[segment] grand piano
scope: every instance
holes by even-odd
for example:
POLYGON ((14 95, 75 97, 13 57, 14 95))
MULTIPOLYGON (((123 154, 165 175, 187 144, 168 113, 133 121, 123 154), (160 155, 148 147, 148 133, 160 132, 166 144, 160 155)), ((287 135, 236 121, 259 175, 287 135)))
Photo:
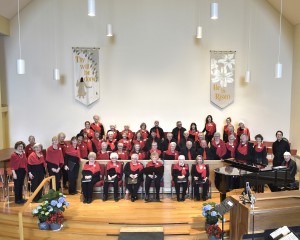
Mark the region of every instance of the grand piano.
POLYGON ((295 180, 289 173, 285 167, 281 167, 273 168, 271 166, 267 166, 259 164, 248 164, 244 162, 231 159, 225 159, 224 161, 229 165, 227 166, 215 169, 215 187, 219 190, 220 194, 220 201, 223 201, 226 197, 226 193, 234 189, 244 188, 247 181, 256 190, 261 189, 261 185, 263 193, 263 186, 266 184, 275 188, 279 188, 286 187, 289 183, 293 183, 295 180))

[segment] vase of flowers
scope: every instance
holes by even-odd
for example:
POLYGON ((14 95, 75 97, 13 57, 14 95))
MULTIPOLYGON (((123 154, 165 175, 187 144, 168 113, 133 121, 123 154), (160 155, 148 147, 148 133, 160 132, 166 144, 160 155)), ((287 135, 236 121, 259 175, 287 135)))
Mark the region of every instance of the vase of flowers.
POLYGON ((218 225, 210 225, 207 230, 209 240, 216 240, 221 239, 222 235, 222 231, 218 225))
POLYGON ((63 212, 58 212, 50 214, 48 219, 47 219, 46 223, 50 225, 50 229, 54 231, 59 231, 62 227, 62 223, 64 219, 63 212))
POLYGON ((206 219, 205 226, 206 231, 207 231, 209 226, 212 225, 216 225, 218 222, 222 217, 216 210, 215 208, 216 204, 215 202, 211 202, 207 203, 203 203, 202 214, 206 219))

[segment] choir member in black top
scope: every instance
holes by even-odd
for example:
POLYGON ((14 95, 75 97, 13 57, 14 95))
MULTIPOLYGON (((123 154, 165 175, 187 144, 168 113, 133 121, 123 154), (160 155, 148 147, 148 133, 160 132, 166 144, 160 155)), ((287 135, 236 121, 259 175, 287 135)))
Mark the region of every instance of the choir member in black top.
POLYGON ((172 131, 173 136, 176 141, 176 144, 179 145, 181 138, 185 137, 184 136, 184 132, 187 130, 183 127, 182 128, 182 123, 181 121, 177 121, 176 125, 177 125, 172 131))
POLYGON ((223 133, 223 140, 225 143, 228 142, 228 136, 230 135, 229 132, 228 127, 231 126, 231 117, 227 117, 229 118, 226 118, 226 125, 224 126, 223 133))
POLYGON ((248 135, 246 134, 242 134, 240 137, 240 142, 236 149, 235 155, 235 159, 239 161, 243 162, 247 164, 253 164, 254 162, 253 144, 249 142, 248 141, 248 135))
POLYGON ((210 148, 208 146, 206 140, 202 140, 200 143, 200 145, 198 149, 195 150, 197 150, 197 154, 202 156, 204 160, 214 160, 214 155, 210 148))
POLYGON ((224 157, 222 158, 226 159, 231 158, 235 158, 235 150, 237 146, 235 141, 236 139, 234 135, 232 133, 228 138, 228 142, 225 144, 226 148, 226 153, 224 157))
POLYGON ((202 198, 205 202, 207 200, 207 196, 209 185, 209 169, 208 165, 204 164, 204 161, 201 155, 198 155, 196 158, 196 164, 193 164, 192 166, 191 173, 193 185, 194 193, 197 201, 201 200, 200 199, 199 185, 202 185, 203 189, 202 198))
POLYGON ((171 142, 170 145, 170 150, 165 151, 164 154, 164 160, 178 160, 179 154, 177 150, 176 152, 176 144, 175 142, 171 142))
POLYGON ((138 132, 140 132, 142 135, 143 139, 147 139, 149 137, 149 133, 147 129, 146 123, 143 122, 142 124, 141 122, 140 129, 138 132))
POLYGON ((122 165, 122 163, 117 161, 118 159, 118 154, 114 152, 110 154, 110 159, 111 159, 108 163, 107 161, 106 170, 107 173, 106 178, 104 184, 104 190, 103 197, 103 201, 106 201, 108 198, 108 192, 109 184, 113 184, 114 194, 114 199, 117 203, 119 201, 118 192, 119 181, 121 181, 123 172, 122 165))
POLYGON ((249 140, 250 140, 250 133, 249 129, 245 127, 245 125, 244 121, 240 120, 239 122, 239 126, 237 130, 237 137, 238 143, 240 142, 240 138, 242 134, 246 134, 247 135, 249 140))
POLYGON ((260 134, 259 134, 255 136, 255 138, 256 142, 254 146, 254 163, 262 164, 264 165, 268 165, 267 153, 267 149, 265 145, 263 143, 263 136, 260 134))
POLYGON ((142 172, 141 172, 143 168, 143 164, 139 162, 138 161, 138 155, 136 154, 132 154, 131 157, 131 161, 126 163, 125 167, 124 168, 125 181, 126 187, 129 191, 131 195, 131 201, 133 202, 138 199, 137 194, 142 181, 143 181, 143 176, 142 172))
POLYGON ((215 124, 211 115, 209 115, 206 117, 205 124, 204 128, 202 132, 206 132, 205 139, 208 145, 210 143, 213 137, 215 132, 216 132, 216 124, 215 124))
POLYGON ((189 133, 189 138, 193 140, 191 141, 194 142, 197 140, 198 140, 198 136, 199 132, 197 129, 197 127, 196 123, 191 123, 189 133))
POLYGON ((101 169, 99 163, 95 161, 96 159, 96 155, 94 152, 90 152, 88 156, 89 161, 84 164, 82 171, 82 185, 81 183, 83 196, 84 196, 83 203, 88 203, 89 205, 92 201, 93 188, 96 182, 100 181, 100 173, 101 169))
POLYGON ((116 129, 116 125, 112 124, 111 123, 110 128, 107 132, 106 137, 107 138, 109 137, 108 133, 111 132, 113 133, 112 139, 116 139, 117 142, 120 138, 120 132, 116 129))
POLYGON ((278 131, 276 132, 276 136, 277 140, 272 144, 273 156, 274 154, 273 162, 273 166, 281 166, 281 165, 284 160, 283 154, 286 152, 290 152, 290 147, 289 142, 285 139, 283 137, 283 133, 282 131, 278 131))
POLYGON ((180 139, 179 148, 179 150, 177 147, 177 151, 178 150, 180 151, 186 147, 186 142, 189 141, 191 141, 194 145, 194 140, 193 142, 192 138, 189 137, 189 131, 185 131, 184 134, 184 136, 180 139))
POLYGON ((178 158, 178 163, 173 165, 172 168, 172 175, 175 186, 176 193, 177 197, 177 201, 185 201, 185 198, 188 185, 189 169, 189 168, 188 164, 185 164, 185 159, 184 155, 180 155, 178 158), (182 195, 180 199, 180 196, 180 186, 182 186, 182 195))
POLYGON ((26 155, 24 151, 25 147, 25 143, 21 141, 17 141, 14 146, 15 152, 11 154, 10 162, 14 184, 15 204, 24 204, 27 200, 23 199, 23 189, 24 181, 27 170, 27 159, 26 155))
MULTIPOLYGON (((33 193, 36 189, 37 189, 39 185, 43 180, 46 172, 45 169, 46 164, 45 161, 44 157, 42 153, 42 145, 38 143, 37 142, 34 146, 34 148, 35 152, 33 152, 29 155, 28 160, 28 169, 29 177, 31 180, 31 189, 33 193)), ((42 197, 42 188, 38 193, 33 200, 33 202, 38 202, 41 197, 42 197)))
MULTIPOLYGON (((285 152, 284 155, 284 163, 283 161, 282 166, 286 166, 291 176, 294 180, 295 182, 295 177, 297 173, 297 166, 296 162, 291 159, 291 155, 290 152, 285 152)), ((292 185, 295 185, 295 183, 292 183, 292 185)))
POLYGON ((221 140, 219 131, 214 134, 214 137, 211 142, 211 149, 213 153, 214 157, 214 159, 219 160, 219 159, 223 159, 227 151, 226 148, 226 146, 223 140, 221 140))
POLYGON ((171 142, 175 142, 177 141, 173 138, 173 134, 171 133, 167 133, 167 136, 162 143, 162 151, 165 151, 170 150, 170 144, 171 142))
POLYGON ((179 153, 182 155, 184 155, 186 160, 194 160, 196 158, 197 154, 195 147, 193 147, 193 143, 191 141, 187 141, 186 143, 186 147, 182 149, 183 150, 179 153))
POLYGON ((99 132, 99 138, 102 139, 103 139, 105 132, 104 134, 104 129, 103 124, 99 121, 100 117, 98 115, 94 115, 93 117, 94 123, 91 124, 91 129, 95 132, 99 132))
POLYGON ((152 147, 152 143, 155 142, 157 143, 157 147, 160 151, 161 147, 161 141, 158 137, 157 139, 156 132, 157 131, 153 130, 152 129, 151 134, 147 140, 146 143, 146 151, 150 151, 151 147, 152 147))
POLYGON ((115 138, 115 133, 117 132, 114 132, 110 130, 109 130, 107 134, 107 137, 106 142, 108 146, 108 149, 106 150, 111 151, 115 151, 117 148, 117 138, 115 138))
POLYGON ((198 137, 194 144, 195 144, 195 146, 196 150, 200 148, 200 144, 202 140, 205 140, 205 134, 201 132, 199 132, 198 137))
POLYGON ((164 140, 164 130, 159 126, 159 122, 160 121, 156 120, 154 122, 154 128, 153 126, 150 130, 150 134, 153 130, 156 132, 156 137, 162 141, 164 140))

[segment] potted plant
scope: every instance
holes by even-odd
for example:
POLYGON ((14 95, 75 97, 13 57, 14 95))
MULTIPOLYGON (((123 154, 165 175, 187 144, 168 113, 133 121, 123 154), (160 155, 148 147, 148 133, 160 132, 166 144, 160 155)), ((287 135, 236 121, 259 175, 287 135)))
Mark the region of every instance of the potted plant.
POLYGON ((209 239, 210 240, 214 240, 221 239, 222 235, 222 231, 220 227, 217 225, 210 225, 207 230, 208 235, 209 239))
POLYGON ((211 202, 207 203, 203 203, 202 214, 206 219, 205 227, 207 231, 209 225, 214 225, 218 223, 219 219, 222 219, 222 217, 217 211, 215 208, 216 204, 215 202, 211 202))
POLYGON ((55 212, 57 213, 53 213, 49 214, 49 216, 46 221, 46 223, 50 225, 51 230, 55 231, 59 231, 62 227, 62 224, 64 219, 63 212, 55 212))

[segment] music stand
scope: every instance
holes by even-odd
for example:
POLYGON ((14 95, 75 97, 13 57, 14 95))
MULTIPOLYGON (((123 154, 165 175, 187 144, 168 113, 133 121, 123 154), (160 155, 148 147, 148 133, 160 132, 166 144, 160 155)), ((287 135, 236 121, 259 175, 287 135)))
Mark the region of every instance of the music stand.
POLYGON ((233 207, 235 205, 233 201, 232 201, 228 198, 227 198, 224 200, 219 204, 215 206, 215 208, 222 217, 222 240, 224 239, 224 214, 230 211, 233 207))

